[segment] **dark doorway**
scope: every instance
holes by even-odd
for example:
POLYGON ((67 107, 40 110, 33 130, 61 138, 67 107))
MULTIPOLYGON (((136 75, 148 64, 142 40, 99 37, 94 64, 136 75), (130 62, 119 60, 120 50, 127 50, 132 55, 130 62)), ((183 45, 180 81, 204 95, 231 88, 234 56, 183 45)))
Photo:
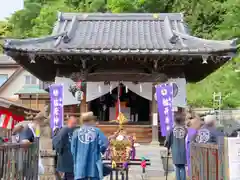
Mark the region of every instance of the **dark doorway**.
MULTIPOLYGON (((128 89, 127 91, 126 88, 123 84, 121 87, 121 94, 120 99, 121 103, 125 102, 125 106, 130 108, 130 121, 127 123, 134 124, 148 124, 150 123, 149 119, 150 111, 150 101, 136 94, 128 89)), ((109 109, 112 107, 115 107, 117 100, 118 92, 118 88, 114 88, 116 89, 113 89, 111 94, 109 93, 105 95, 90 102, 90 110, 94 112, 94 113, 97 117, 100 123, 107 123, 110 121, 108 120, 113 120, 115 119, 109 119, 110 115, 109 109)))

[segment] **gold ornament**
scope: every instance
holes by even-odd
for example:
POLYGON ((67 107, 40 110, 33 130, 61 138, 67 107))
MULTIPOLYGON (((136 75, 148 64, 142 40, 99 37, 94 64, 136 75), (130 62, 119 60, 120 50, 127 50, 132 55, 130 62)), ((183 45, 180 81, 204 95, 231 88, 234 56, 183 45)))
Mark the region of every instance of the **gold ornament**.
POLYGON ((153 18, 156 19, 160 18, 159 17, 159 14, 153 14, 153 18))
POLYGON ((113 169, 117 167, 117 166, 115 161, 112 161, 112 167, 113 169))

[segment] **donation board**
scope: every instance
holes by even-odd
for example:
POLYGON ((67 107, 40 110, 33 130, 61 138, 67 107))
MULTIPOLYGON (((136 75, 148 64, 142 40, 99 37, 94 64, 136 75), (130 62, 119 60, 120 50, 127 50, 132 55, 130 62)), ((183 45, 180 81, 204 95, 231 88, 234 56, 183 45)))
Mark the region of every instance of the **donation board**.
POLYGON ((239 137, 235 138, 236 137, 232 138, 226 138, 225 141, 225 145, 227 145, 227 154, 226 158, 227 162, 226 161, 227 166, 225 166, 226 170, 227 170, 228 180, 239 180, 240 178, 240 172, 239 174, 240 166, 240 139, 239 137))

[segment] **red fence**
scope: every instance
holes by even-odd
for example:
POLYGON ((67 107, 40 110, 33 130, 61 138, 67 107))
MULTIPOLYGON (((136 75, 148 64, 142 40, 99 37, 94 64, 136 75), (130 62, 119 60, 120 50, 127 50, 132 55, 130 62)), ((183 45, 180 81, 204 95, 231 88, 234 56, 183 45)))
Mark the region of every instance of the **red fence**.
POLYGON ((191 180, 223 180, 224 178, 224 154, 223 147, 219 146, 220 145, 208 144, 192 144, 191 147, 191 180))
POLYGON ((37 143, 27 144, 16 144, 11 143, 7 144, 4 144, 0 145, 0 179, 9 180, 37 180, 38 178, 38 164, 39 152, 37 143))

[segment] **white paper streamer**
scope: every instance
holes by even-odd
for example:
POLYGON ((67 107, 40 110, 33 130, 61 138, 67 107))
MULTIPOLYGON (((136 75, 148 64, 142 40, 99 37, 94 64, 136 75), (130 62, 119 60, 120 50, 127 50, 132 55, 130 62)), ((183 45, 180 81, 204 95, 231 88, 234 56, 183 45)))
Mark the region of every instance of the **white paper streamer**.
POLYGON ((126 92, 127 94, 128 92, 128 86, 127 85, 125 86, 126 92))
POLYGON ((142 92, 142 85, 140 83, 140 92, 142 92))
POLYGON ((98 90, 100 94, 101 92, 101 87, 102 86, 98 85, 98 90))
POLYGON ((110 85, 110 94, 112 94, 112 85, 110 85))

